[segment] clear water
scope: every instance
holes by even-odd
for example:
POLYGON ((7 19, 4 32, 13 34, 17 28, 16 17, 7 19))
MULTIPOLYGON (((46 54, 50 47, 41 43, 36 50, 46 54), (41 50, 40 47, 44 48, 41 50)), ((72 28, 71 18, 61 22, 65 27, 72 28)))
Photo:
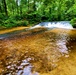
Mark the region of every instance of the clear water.
POLYGON ((4 35, 0 35, 0 37, 4 37, 6 38, 1 38, 0 41, 0 75, 76 75, 76 30, 70 29, 64 29, 66 28, 60 29, 56 28, 51 30, 47 30, 47 26, 46 28, 36 28, 29 30, 25 30, 9 33, 5 35, 4 33, 4 35), (8 37, 5 36, 9 35, 8 36, 8 37))

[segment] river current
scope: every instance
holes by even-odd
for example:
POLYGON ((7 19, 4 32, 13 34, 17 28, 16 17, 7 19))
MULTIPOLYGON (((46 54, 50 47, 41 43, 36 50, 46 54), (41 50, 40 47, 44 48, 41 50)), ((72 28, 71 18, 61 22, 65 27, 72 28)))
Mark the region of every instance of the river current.
POLYGON ((0 75, 76 75, 76 30, 72 28, 72 27, 69 22, 64 23, 62 22, 42 22, 35 26, 30 28, 18 31, 11 32, 9 33, 1 34, 0 37, 1 38, 0 41, 0 75), (52 26, 50 25, 53 24, 52 26), (59 26, 62 25, 61 27, 59 26))

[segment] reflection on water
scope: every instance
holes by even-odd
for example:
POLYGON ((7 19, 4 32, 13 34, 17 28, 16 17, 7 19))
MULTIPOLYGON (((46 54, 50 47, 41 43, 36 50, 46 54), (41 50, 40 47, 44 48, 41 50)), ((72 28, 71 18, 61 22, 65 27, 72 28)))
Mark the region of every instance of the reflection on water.
MULTIPOLYGON (((56 41, 56 43, 58 47, 59 51, 62 55, 67 54, 67 56, 69 56, 68 53, 68 49, 66 45, 69 40, 67 33, 66 35, 64 35, 60 36, 59 40, 56 41), (67 40, 67 38, 68 38, 68 39, 67 40)), ((58 37, 59 37, 59 36, 58 35, 58 37)))
POLYGON ((33 74, 32 73, 31 71, 33 66, 28 62, 32 59, 31 58, 27 58, 29 59, 23 60, 22 61, 20 65, 21 66, 18 66, 17 70, 18 68, 18 70, 16 74, 18 75, 22 75, 20 74, 25 75, 39 75, 37 73, 33 74))
MULTIPOLYGON (((76 53, 75 51, 76 47, 75 44, 76 46, 76 37, 75 33, 71 35, 71 32, 69 33, 54 32, 56 31, 52 32, 51 30, 43 32, 40 33, 39 31, 40 30, 34 30, 31 34, 35 33, 35 34, 33 35, 29 35, 29 34, 27 31, 28 35, 27 36, 26 32, 22 32, 19 34, 13 37, 5 38, 0 40, 0 74, 3 75, 43 75, 41 74, 46 75, 52 75, 48 73, 51 72, 56 69, 56 68, 60 66, 60 67, 64 66, 62 65, 59 64, 62 64, 60 62, 64 61, 65 63, 70 60, 73 65, 72 59, 70 57, 72 56, 74 58, 76 57, 72 54, 76 53), (35 32, 35 31, 38 32, 37 35, 35 32), (65 59, 66 61, 62 60, 65 59), (45 73, 47 74, 44 74, 45 73)), ((67 74, 62 73, 64 74, 60 74, 63 75, 67 75, 67 74)), ((70 61, 69 64, 69 66, 73 67, 70 65, 70 61)), ((54 75, 57 75, 53 73, 51 73, 54 75)), ((74 74, 70 74, 68 75, 73 75, 74 74)), ((66 69, 65 66, 64 68, 66 69)), ((67 32, 69 32, 68 30, 67 32)), ((61 69, 63 68, 61 68, 59 68, 61 69)), ((68 63, 67 64, 68 66, 68 63)), ((59 72, 59 69, 58 70, 59 72)), ((70 70, 69 71, 70 73, 70 70)))

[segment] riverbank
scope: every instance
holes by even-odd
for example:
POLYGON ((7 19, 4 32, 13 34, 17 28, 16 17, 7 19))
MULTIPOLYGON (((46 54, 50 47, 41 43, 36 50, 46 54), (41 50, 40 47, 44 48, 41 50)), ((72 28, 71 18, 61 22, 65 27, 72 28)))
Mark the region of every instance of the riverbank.
POLYGON ((29 28, 30 27, 21 26, 23 27, 17 27, 6 29, 2 29, 0 30, 0 34, 8 33, 11 32, 21 30, 29 28))

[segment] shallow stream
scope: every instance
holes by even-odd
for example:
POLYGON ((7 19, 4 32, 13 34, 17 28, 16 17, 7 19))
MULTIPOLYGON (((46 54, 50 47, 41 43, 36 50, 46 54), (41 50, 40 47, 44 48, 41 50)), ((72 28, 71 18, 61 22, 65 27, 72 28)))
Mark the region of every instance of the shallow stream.
POLYGON ((74 29, 55 28, 47 30, 49 29, 45 27, 38 27, 40 28, 35 27, 37 28, 33 28, 30 30, 28 29, 14 32, 0 35, 1 39, 0 40, 0 75, 76 75, 76 30, 74 29))

